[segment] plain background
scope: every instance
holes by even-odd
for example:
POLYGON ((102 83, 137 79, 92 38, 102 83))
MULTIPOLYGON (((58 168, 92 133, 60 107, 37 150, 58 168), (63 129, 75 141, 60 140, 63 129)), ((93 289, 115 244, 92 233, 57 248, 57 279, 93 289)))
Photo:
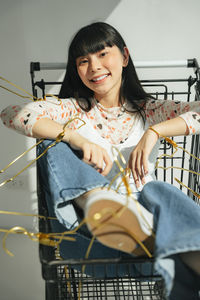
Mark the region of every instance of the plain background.
MULTIPOLYGON (((29 71, 29 65, 31 61, 50 62, 66 62, 67 56, 67 48, 73 34, 81 27, 95 21, 105 21, 116 27, 125 39, 130 50, 133 60, 137 61, 160 60, 181 60, 196 57, 200 62, 200 45, 199 34, 200 22, 199 18, 200 4, 199 0, 118 0, 86 0, 82 1, 76 0, 0 0, 0 75, 6 78, 30 92, 31 86, 29 71)), ((38 245, 22 236, 8 236, 7 247, 16 255, 10 258, 3 250, 1 242, 3 238, 0 234, 0 291, 2 300, 44 300, 44 283, 41 276, 41 271, 38 256, 38 245)), ((16 181, 0 188, 0 210, 36 213, 37 209, 35 167, 31 167, 28 171, 19 176, 16 181)), ((0 130, 0 170, 17 156, 23 152, 34 143, 34 139, 29 139, 6 128, 1 123, 0 130)), ((9 229, 14 226, 23 226, 29 230, 36 230, 36 220, 32 218, 6 216, 0 215, 0 228, 9 229)), ((10 104, 15 104, 25 101, 0 88, 0 110, 10 104)), ((22 160, 0 177, 0 182, 14 175, 36 154, 32 153, 22 160)), ((177 74, 187 74, 187 70, 166 69, 167 76, 173 77, 177 74)), ((143 71, 139 69, 139 75, 143 78, 154 75, 151 70, 143 71)), ((58 77, 63 74, 57 73, 53 76, 58 77)), ((6 84, 0 80, 0 85, 6 84)), ((159 70, 160 77, 163 71, 159 70)))

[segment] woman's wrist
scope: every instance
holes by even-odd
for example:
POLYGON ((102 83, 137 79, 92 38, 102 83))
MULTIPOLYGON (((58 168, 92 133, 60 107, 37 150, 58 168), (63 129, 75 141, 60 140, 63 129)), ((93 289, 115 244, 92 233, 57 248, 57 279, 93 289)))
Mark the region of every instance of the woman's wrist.
POLYGON ((149 130, 151 130, 158 133, 159 134, 159 138, 177 136, 187 135, 188 133, 188 128, 186 122, 180 117, 176 117, 176 118, 168 120, 161 122, 149 127, 153 128, 149 130))
POLYGON ((63 140, 63 141, 68 143, 71 147, 78 149, 81 149, 81 145, 84 143, 85 139, 85 138, 80 135, 77 131, 78 130, 74 130, 72 129, 66 128, 65 130, 65 134, 63 140))
POLYGON ((72 130, 68 128, 67 127, 64 131, 65 133, 63 139, 63 141, 69 144, 70 144, 71 134, 72 134, 72 130))
POLYGON ((148 129, 155 133, 155 134, 157 137, 158 140, 160 137, 160 136, 159 132, 155 129, 154 130, 153 126, 150 126, 148 129))

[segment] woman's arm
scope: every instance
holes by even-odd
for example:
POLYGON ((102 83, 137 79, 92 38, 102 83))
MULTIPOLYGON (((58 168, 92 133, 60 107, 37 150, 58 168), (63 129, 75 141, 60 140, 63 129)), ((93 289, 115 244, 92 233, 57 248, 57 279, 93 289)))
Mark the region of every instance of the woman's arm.
MULTIPOLYGON (((112 167, 112 162, 106 150, 98 145, 91 142, 82 136, 75 130, 70 129, 65 127, 65 133, 62 141, 69 143, 74 148, 82 150, 83 154, 83 161, 92 166, 99 172, 105 177, 110 171, 112 167)), ((34 137, 37 138, 55 139, 63 130, 63 125, 60 124, 50 119, 43 118, 37 121, 34 125, 32 131, 34 137)))
POLYGON ((172 118, 181 117, 186 122, 188 129, 188 134, 199 134, 200 132, 200 101, 185 102, 168 100, 148 100, 145 106, 145 112, 147 121, 149 125, 150 126, 155 125, 164 121, 174 119, 172 118))
POLYGON ((60 124, 64 124, 75 115, 77 111, 75 106, 70 99, 64 99, 60 104, 55 98, 51 98, 48 100, 31 102, 26 104, 18 105, 11 105, 5 108, 1 113, 1 118, 5 126, 9 128, 13 129, 19 133, 29 136, 33 136, 32 129, 35 123, 39 120, 43 118, 47 118, 55 121, 60 124))
MULTIPOLYGON (((79 108, 69 99, 63 99, 61 104, 53 99, 50 101, 39 101, 33 102, 23 105, 17 105, 6 107, 1 113, 1 118, 5 126, 6 126, 22 134, 36 138, 55 139, 63 130, 63 125, 67 123, 69 120, 74 118, 77 113, 79 108)), ((93 166, 100 171, 102 175, 107 175, 112 167, 112 163, 105 149, 91 142, 79 135, 77 131, 66 128, 63 140, 64 142, 68 142, 72 147, 75 147, 83 151, 83 160, 87 163, 93 166)))
MULTIPOLYGON (((200 133, 200 101, 186 102, 175 101, 169 100, 150 100, 145 104, 145 108, 146 118, 149 126, 150 126, 158 132, 160 136, 164 136, 168 137, 200 133)), ((145 176, 148 172, 148 158, 153 148, 157 141, 158 137, 156 133, 149 129, 147 129, 138 144, 133 151, 130 156, 129 161, 129 166, 132 171, 133 177, 138 188, 139 184, 140 180, 144 185, 145 181, 145 176)))
MULTIPOLYGON (((131 154, 129 160, 129 167, 132 171, 132 174, 137 187, 140 187, 140 182, 145 185, 145 176, 148 172, 148 158, 152 150, 158 139, 158 135, 150 129, 147 129, 137 145, 131 154)), ((188 127, 184 119, 179 117, 169 120, 153 125, 152 127, 155 131, 159 133, 160 136, 166 136, 168 137, 173 136, 188 135, 189 131, 188 127)))
POLYGON ((151 127, 154 129, 158 132, 160 136, 167 136, 165 137, 177 136, 188 135, 189 133, 189 129, 187 124, 183 118, 181 117, 176 117, 176 118, 165 121, 162 122, 154 125, 151 127))

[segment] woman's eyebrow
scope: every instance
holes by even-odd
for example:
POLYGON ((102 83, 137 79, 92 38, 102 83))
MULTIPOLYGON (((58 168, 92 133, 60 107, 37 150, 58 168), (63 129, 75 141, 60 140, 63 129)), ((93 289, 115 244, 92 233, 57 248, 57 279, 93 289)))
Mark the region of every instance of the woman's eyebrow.
POLYGON ((80 59, 78 60, 85 58, 86 58, 90 55, 94 54, 99 53, 107 48, 111 48, 107 46, 105 46, 105 47, 101 49, 94 52, 90 52, 84 55, 79 56, 75 59, 77 60, 80 59))
POLYGON ((78 59, 76 60, 85 58, 89 55, 88 54, 80 56, 79 56, 75 59, 78 59))

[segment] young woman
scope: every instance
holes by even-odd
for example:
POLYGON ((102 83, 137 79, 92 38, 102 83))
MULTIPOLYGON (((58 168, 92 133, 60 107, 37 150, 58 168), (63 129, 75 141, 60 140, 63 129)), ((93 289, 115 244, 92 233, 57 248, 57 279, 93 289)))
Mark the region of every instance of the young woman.
MULTIPOLYGON (((139 81, 126 44, 118 32, 111 26, 105 23, 97 22, 82 28, 75 36, 70 45, 66 73, 59 96, 62 100, 61 105, 53 98, 45 101, 7 107, 0 115, 5 125, 29 136, 47 139, 38 147, 39 155, 63 130, 63 125, 72 120, 65 128, 63 140, 50 150, 39 161, 43 187, 51 214, 56 215, 60 223, 53 224, 54 231, 63 230, 63 226, 69 229, 75 228, 85 213, 89 230, 82 225, 77 235, 77 242, 61 243, 61 255, 66 258, 77 258, 83 256, 91 238, 90 231, 101 243, 95 241, 90 256, 94 258, 124 256, 129 254, 137 255, 141 252, 138 246, 142 242, 149 248, 153 228, 156 235, 154 246, 155 270, 164 277, 166 285, 166 293, 171 299, 198 299, 198 289, 200 269, 198 262, 200 255, 200 208, 190 199, 171 185, 153 181, 154 166, 159 146, 159 136, 174 136, 200 133, 200 104, 196 102, 191 103, 155 100, 144 91, 139 81), (131 195, 127 196, 127 187, 122 184, 117 192, 114 191, 123 178, 119 177, 114 181, 112 188, 108 190, 111 181, 120 170, 114 161, 116 157, 121 161, 121 153, 127 162, 122 166, 130 170, 128 178, 131 195)), ((110 269, 109 276, 113 275, 110 269)))

